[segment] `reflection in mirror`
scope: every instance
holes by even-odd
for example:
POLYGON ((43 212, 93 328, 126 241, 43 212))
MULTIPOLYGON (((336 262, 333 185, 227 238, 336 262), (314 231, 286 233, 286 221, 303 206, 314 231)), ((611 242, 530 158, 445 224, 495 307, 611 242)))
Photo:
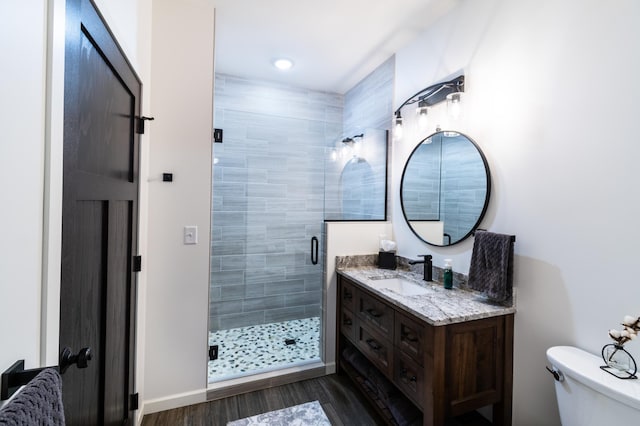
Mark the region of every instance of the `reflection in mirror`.
POLYGON ((401 202, 404 216, 413 232, 424 241, 431 245, 442 246, 455 244, 467 238, 478 226, 486 210, 490 193, 490 175, 487 162, 479 147, 468 137, 458 132, 438 132, 421 141, 414 150, 406 163, 401 182, 401 202))
POLYGON ((387 151, 387 130, 368 129, 361 134, 347 137, 337 142, 335 147, 326 152, 325 181, 325 220, 333 221, 354 220, 386 220, 386 173, 387 151))
POLYGON ((340 179, 341 197, 341 203, 344 220, 352 220, 359 219, 367 215, 367 212, 375 213, 375 201, 384 195, 375 193, 382 189, 380 185, 376 185, 376 178, 372 168, 364 158, 359 157, 355 157, 348 161, 342 171, 340 179))

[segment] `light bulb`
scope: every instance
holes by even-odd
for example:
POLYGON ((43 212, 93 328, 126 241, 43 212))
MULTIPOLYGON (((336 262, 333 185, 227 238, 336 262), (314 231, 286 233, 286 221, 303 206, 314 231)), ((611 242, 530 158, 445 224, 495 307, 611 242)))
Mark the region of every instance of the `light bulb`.
POLYGON ((460 117, 461 113, 461 92, 452 93, 447 96, 447 110, 450 117, 456 120, 460 117))
POLYGON ((395 115, 395 129, 394 134, 395 138, 399 140, 400 139, 402 138, 403 129, 403 125, 402 124, 403 120, 400 111, 398 110, 395 115))
POLYGON ((416 112, 418 116, 418 128, 422 131, 426 129, 428 122, 427 116, 428 112, 428 109, 427 104, 425 100, 421 100, 420 102, 419 100, 418 106, 416 110, 416 112))
POLYGON ((360 142, 356 142, 354 141, 352 149, 353 151, 353 156, 357 157, 360 155, 361 149, 361 144, 360 142))
POLYGON ((341 150, 341 152, 340 157, 343 159, 347 158, 349 155, 350 151, 349 147, 345 145, 341 150))

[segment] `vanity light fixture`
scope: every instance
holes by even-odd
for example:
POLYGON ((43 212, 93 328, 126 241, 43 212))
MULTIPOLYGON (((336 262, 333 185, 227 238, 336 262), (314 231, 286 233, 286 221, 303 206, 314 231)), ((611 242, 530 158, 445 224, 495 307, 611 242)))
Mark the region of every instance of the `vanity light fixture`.
POLYGON ((418 107, 416 108, 416 112, 418 116, 418 126, 420 130, 424 130, 426 128, 427 122, 428 106, 426 100, 423 99, 418 102, 418 107))
POLYGON ((395 126, 394 135, 397 140, 402 139, 403 120, 400 109, 398 109, 395 113, 395 126))
POLYGON ((464 75, 459 75, 451 80, 443 82, 437 83, 421 90, 406 100, 400 106, 395 112, 395 135, 396 139, 400 139, 402 134, 402 122, 401 109, 407 105, 418 103, 417 111, 419 119, 426 120, 427 108, 446 100, 448 105, 452 105, 450 110, 452 115, 457 114, 459 117, 461 97, 459 93, 464 92, 464 83, 465 79, 464 75))
POLYGON ((344 145, 342 150, 342 154, 343 158, 350 157, 350 156, 357 157, 359 156, 361 142, 359 142, 355 139, 361 139, 364 137, 364 133, 345 138, 341 141, 344 145))
POLYGON ((451 93, 446 97, 447 103, 447 110, 450 117, 456 120, 460 117, 461 113, 461 92, 454 92, 456 93, 451 93))
POLYGON ((426 100, 422 99, 418 102, 418 106, 416 109, 416 113, 420 116, 426 116, 428 112, 428 106, 426 100))
POLYGON ((293 66, 293 61, 289 59, 285 58, 278 58, 273 61, 273 65, 280 70, 285 71, 291 69, 293 66))

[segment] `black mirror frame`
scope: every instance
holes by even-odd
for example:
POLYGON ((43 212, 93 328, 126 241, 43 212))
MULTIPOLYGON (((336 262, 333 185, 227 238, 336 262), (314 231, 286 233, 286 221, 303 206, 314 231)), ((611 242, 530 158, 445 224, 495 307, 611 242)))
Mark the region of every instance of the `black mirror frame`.
POLYGON ((421 140, 412 151, 406 161, 401 178, 400 189, 400 199, 403 216, 410 230, 422 241, 432 246, 439 247, 448 247, 459 243, 471 236, 478 227, 486 214, 490 198, 491 190, 491 176, 489 166, 485 156, 478 144, 471 138, 467 135, 461 132, 452 130, 445 131, 443 130, 439 130, 421 140), (487 186, 485 200, 482 210, 476 222, 466 234, 458 240, 445 245, 435 244, 426 240, 420 235, 416 231, 411 225, 406 213, 403 198, 403 188, 405 175, 409 161, 415 152, 422 144, 426 140, 438 134, 443 134, 447 132, 453 132, 463 136, 472 143, 478 152, 484 164, 486 177, 487 186))

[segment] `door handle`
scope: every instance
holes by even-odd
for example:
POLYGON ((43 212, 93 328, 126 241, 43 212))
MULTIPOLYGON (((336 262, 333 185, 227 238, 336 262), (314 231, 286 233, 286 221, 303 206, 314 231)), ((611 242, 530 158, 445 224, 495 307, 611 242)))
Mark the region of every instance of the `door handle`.
POLYGON ((377 343, 374 339, 367 339, 366 342, 370 348, 377 352, 379 350, 383 347, 377 343))
POLYGON ((372 308, 371 309, 367 309, 366 312, 371 316, 375 318, 379 318, 383 316, 383 313, 380 312, 372 308))
POLYGON ((68 368, 74 364, 76 364, 78 368, 82 369, 88 367, 88 363, 92 358, 92 351, 90 347, 86 347, 81 349, 77 354, 73 354, 70 348, 65 347, 60 355, 60 360, 59 364, 60 368, 60 373, 63 374, 68 368))
POLYGON ((311 261, 314 266, 318 263, 318 252, 319 242, 317 237, 313 236, 311 239, 311 261))
POLYGON ((413 342, 417 342, 418 340, 415 336, 409 333, 403 333, 401 337, 402 339, 413 343, 413 342))

